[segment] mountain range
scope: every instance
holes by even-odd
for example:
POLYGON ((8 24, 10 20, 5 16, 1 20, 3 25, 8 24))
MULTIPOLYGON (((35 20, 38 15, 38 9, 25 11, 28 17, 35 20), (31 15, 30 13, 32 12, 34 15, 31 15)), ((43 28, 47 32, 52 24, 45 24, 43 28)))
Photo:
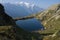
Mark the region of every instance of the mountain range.
POLYGON ((19 16, 18 17, 22 16, 26 16, 32 14, 34 14, 43 10, 43 8, 41 8, 35 5, 36 4, 32 4, 25 2, 21 2, 17 3, 4 3, 4 6, 7 13, 10 13, 8 14, 12 16, 13 14, 13 17, 17 16, 15 17, 19 16))

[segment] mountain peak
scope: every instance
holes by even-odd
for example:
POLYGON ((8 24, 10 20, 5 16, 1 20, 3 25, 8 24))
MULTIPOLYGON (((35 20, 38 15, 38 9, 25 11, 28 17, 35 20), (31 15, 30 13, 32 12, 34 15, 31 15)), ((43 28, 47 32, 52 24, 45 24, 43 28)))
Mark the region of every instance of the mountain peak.
POLYGON ((26 2, 19 2, 20 5, 24 5, 28 8, 33 7, 36 5, 34 4, 33 4, 26 2))

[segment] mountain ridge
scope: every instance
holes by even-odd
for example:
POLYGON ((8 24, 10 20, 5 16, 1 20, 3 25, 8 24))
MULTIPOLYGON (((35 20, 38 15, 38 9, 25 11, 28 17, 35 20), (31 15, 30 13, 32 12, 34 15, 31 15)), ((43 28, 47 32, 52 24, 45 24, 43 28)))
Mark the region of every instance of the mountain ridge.
MULTIPOLYGON (((11 9, 9 10, 16 11, 17 12, 17 14, 20 14, 23 13, 24 15, 29 14, 29 15, 33 13, 36 13, 39 12, 43 10, 43 8, 40 8, 38 6, 34 5, 33 9, 31 5, 29 6, 30 8, 27 8, 25 4, 21 4, 21 5, 20 4, 10 4, 10 3, 5 3, 5 4, 3 4, 5 8, 6 12, 8 11, 8 14, 10 11, 8 10, 10 6, 11 9), (21 6, 21 5, 23 5, 21 6), (21 10, 19 11, 19 10, 21 10), (17 7, 18 7, 18 8, 17 7), (16 8, 17 8, 17 9, 16 8), (18 10, 18 11, 17 10, 18 10)), ((33 4, 32 5, 33 5, 33 4)), ((13 13, 12 13, 13 14, 13 13)), ((10 14, 9 14, 10 15, 10 14)))

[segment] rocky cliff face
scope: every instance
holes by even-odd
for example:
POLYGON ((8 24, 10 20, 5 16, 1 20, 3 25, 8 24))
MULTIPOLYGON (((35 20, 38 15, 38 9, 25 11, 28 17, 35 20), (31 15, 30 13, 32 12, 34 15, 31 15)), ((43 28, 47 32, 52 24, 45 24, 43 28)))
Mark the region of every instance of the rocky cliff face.
POLYGON ((38 15, 36 17, 40 22, 41 20, 41 24, 44 26, 45 30, 41 31, 37 31, 42 34, 46 34, 48 36, 45 36, 44 40, 60 40, 60 34, 59 36, 60 32, 60 4, 56 4, 54 5, 53 5, 46 10, 42 12, 38 15), (50 34, 52 35, 49 35, 50 34))
POLYGON ((53 26, 53 27, 57 26, 57 24, 60 24, 60 23, 58 22, 60 18, 60 4, 57 4, 50 7, 48 9, 44 11, 40 14, 37 17, 38 19, 41 20, 42 23, 45 27, 49 27, 50 25, 51 27, 53 26), (54 22, 56 22, 54 23, 54 22), (55 23, 57 23, 55 24, 55 23), (57 21, 57 22, 56 21, 57 21))
POLYGON ((56 26, 57 27, 56 30, 59 26, 60 28, 59 24, 60 25, 59 21, 60 23, 60 4, 55 4, 57 5, 54 5, 50 7, 46 10, 39 14, 37 17, 38 20, 41 20, 42 24, 45 28, 46 29, 52 29, 54 26, 54 30, 56 26))
POLYGON ((4 7, 0 4, 0 40, 16 40, 16 38, 15 34, 16 36, 15 31, 15 26, 16 26, 14 21, 10 16, 5 13, 4 7))

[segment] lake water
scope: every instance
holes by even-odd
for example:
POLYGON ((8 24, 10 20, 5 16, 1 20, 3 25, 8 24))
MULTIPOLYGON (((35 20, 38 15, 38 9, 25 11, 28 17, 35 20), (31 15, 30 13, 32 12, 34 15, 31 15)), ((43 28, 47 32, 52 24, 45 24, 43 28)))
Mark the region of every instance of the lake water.
POLYGON ((34 19, 25 20, 21 20, 16 22, 17 24, 18 25, 22 28, 27 31, 34 31, 41 30, 43 27, 39 21, 34 18, 34 19))

